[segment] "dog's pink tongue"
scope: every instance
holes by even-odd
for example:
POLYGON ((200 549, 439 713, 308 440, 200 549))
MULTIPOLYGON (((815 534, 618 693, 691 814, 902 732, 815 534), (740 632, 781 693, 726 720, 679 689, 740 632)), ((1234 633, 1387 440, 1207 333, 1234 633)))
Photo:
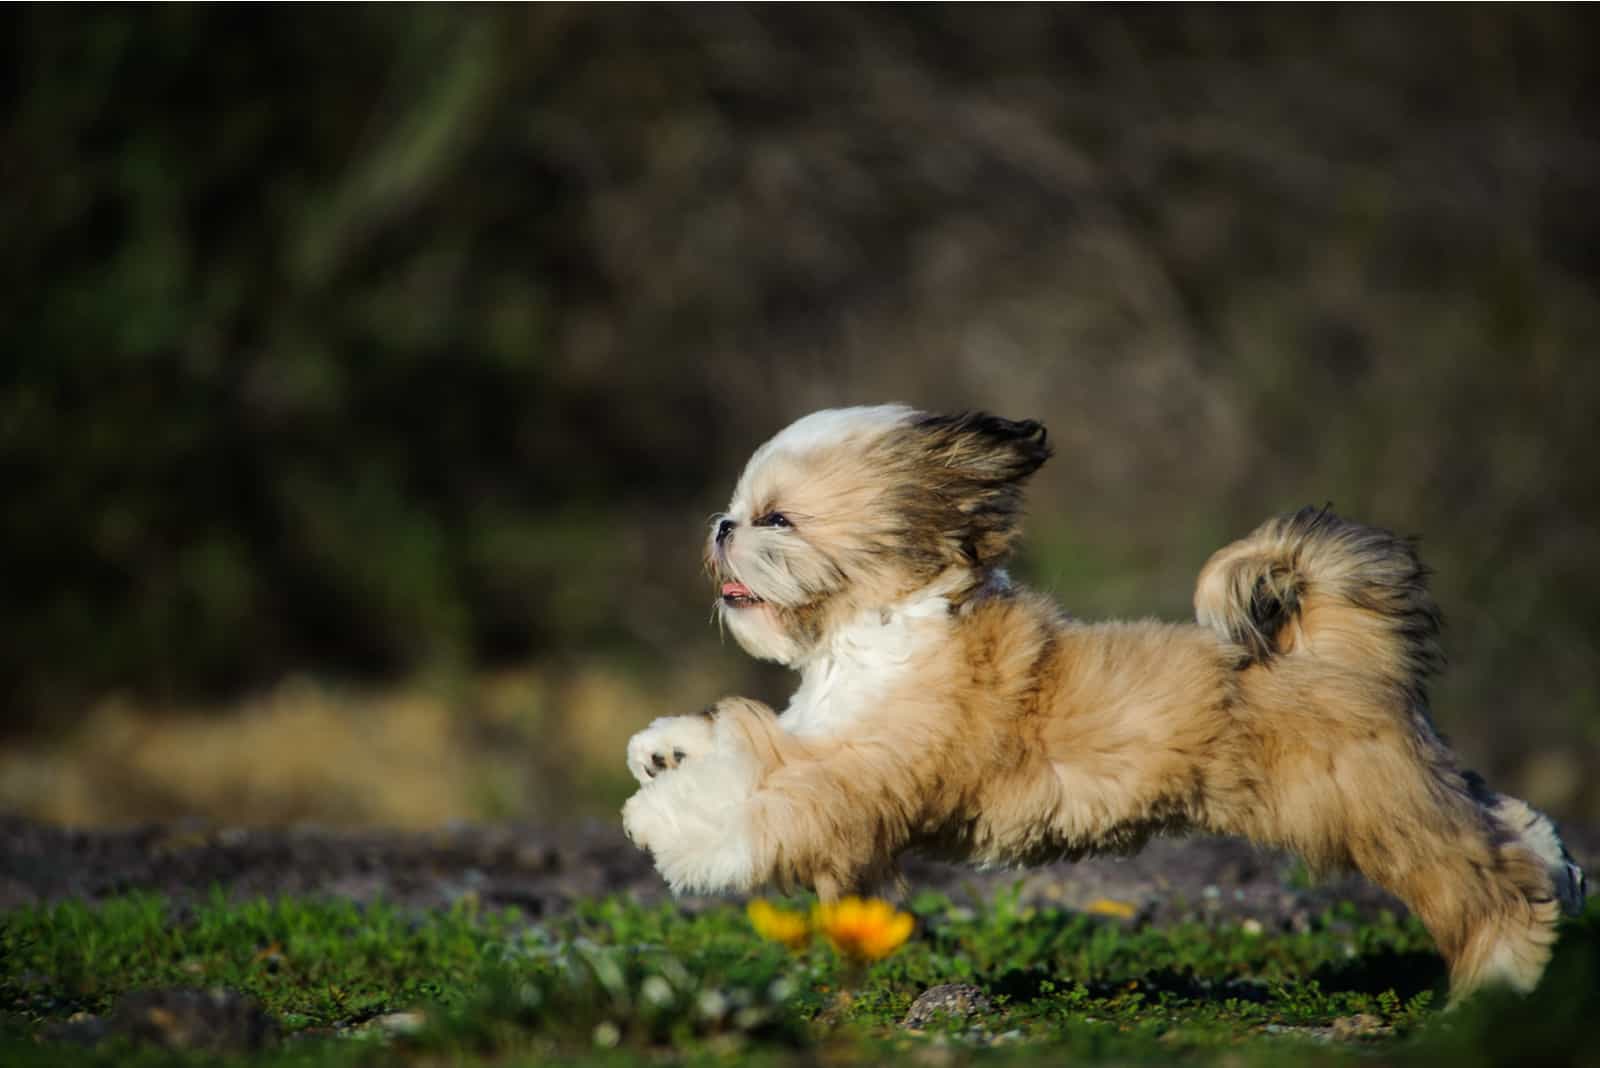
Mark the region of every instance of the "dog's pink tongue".
POLYGON ((721 588, 722 597, 734 597, 753 598, 753 595, 747 586, 737 581, 724 582, 721 588))

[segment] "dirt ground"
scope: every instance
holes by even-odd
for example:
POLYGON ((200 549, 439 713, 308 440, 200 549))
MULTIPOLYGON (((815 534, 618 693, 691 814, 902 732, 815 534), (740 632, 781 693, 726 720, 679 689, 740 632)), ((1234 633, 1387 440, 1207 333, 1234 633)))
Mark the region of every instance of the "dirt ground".
MULTIPOLYGON (((0 910, 72 898, 91 901, 135 890, 159 892, 181 903, 207 897, 218 886, 233 898, 285 895, 318 895, 435 908, 471 897, 484 907, 516 907, 531 919, 556 914, 578 899, 621 893, 649 902, 669 896, 644 855, 631 846, 615 826, 599 824, 564 829, 464 826, 429 832, 335 831, 312 827, 267 830, 168 825, 116 830, 72 830, 0 816, 0 910)), ((1347 900, 1365 915, 1386 908, 1402 913, 1400 904, 1355 875, 1311 884, 1292 859, 1232 839, 1157 840, 1134 858, 1101 858, 1016 872, 983 872, 913 859, 903 866, 910 889, 941 889, 959 901, 976 902, 1020 882, 1024 902, 1078 909, 1130 906, 1136 916, 1159 922, 1187 918, 1254 919, 1264 925, 1294 929, 1330 905, 1347 900)), ((1600 835, 1567 831, 1569 847, 1590 872, 1600 858, 1600 835)), ((685 908, 703 908, 708 899, 686 899, 685 908)))

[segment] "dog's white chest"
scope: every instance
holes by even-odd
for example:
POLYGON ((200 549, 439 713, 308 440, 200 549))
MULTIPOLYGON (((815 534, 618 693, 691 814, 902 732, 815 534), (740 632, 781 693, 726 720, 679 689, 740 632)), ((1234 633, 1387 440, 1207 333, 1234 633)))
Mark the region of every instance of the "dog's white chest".
POLYGON ((861 721, 894 690, 908 683, 920 662, 948 637, 949 601, 940 592, 911 599, 889 612, 865 614, 839 630, 826 649, 802 669, 802 682, 778 720, 789 733, 814 737, 835 734, 861 721))
POLYGON ((858 719, 861 711, 886 685, 888 680, 863 670, 861 664, 841 663, 830 658, 806 670, 800 687, 792 697, 788 706, 780 715, 780 722, 787 731, 796 735, 822 736, 836 733, 858 719))

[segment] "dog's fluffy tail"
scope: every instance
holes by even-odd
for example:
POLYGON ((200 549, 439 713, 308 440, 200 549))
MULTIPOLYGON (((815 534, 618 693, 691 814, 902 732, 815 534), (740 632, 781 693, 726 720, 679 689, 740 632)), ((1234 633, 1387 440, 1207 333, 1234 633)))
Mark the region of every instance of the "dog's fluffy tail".
POLYGON ((1200 574, 1195 597, 1197 619, 1240 650, 1241 690, 1266 737, 1293 730, 1316 735, 1278 752, 1317 749, 1324 770, 1316 783, 1312 761, 1298 765, 1272 801, 1273 823, 1244 824, 1253 832, 1297 849, 1318 867, 1351 864, 1404 900, 1429 928, 1449 963, 1456 998, 1492 981, 1531 990, 1548 958, 1560 907, 1575 912, 1583 901, 1583 878, 1547 818, 1516 799, 1496 794, 1458 764, 1430 725, 1426 683, 1444 664, 1438 641, 1440 618, 1412 540, 1341 519, 1327 509, 1307 509, 1271 521, 1213 556, 1200 574))
POLYGON ((1300 648, 1325 660, 1345 660, 1389 684, 1409 707, 1426 707, 1426 681, 1444 665, 1438 642, 1441 618, 1426 585, 1427 574, 1411 540, 1341 519, 1328 509, 1307 508, 1267 522, 1246 538, 1217 552, 1202 570, 1195 595, 1196 617, 1262 663, 1300 648))

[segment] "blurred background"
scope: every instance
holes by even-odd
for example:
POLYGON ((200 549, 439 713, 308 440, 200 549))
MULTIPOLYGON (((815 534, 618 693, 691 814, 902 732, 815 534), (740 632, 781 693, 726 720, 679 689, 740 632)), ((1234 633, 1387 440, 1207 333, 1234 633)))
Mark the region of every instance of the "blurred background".
POLYGON ((1570 820, 1600 821, 1599 543, 1600 128, 1597 18, 1576 7, 1189 9, 1039 8, 16 7, 0 16, 0 702, 0 810, 80 825, 163 819, 426 826, 452 821, 610 819, 627 789, 623 741, 646 721, 740 691, 781 703, 792 683, 718 639, 698 558, 704 529, 755 444, 814 407, 894 400, 1044 419, 1059 451, 1035 482, 1020 572, 1080 615, 1188 615, 1193 576, 1212 550, 1273 513, 1311 502, 1420 537, 1450 623, 1435 720, 1489 780, 1570 820))

